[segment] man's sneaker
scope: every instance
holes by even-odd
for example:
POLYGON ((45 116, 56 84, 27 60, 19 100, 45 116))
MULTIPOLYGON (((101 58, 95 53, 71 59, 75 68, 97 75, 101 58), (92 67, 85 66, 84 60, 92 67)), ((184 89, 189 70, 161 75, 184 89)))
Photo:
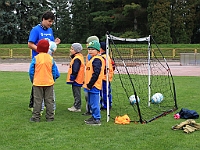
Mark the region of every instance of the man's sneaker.
POLYGON ((32 112, 33 112, 33 107, 28 107, 28 110, 32 112))
POLYGON ((88 119, 84 120, 84 122, 93 121, 94 120, 93 116, 88 119))
POLYGON ((81 112, 81 109, 77 109, 73 106, 70 108, 68 108, 69 111, 74 112, 81 112))
POLYGON ((92 114, 90 112, 86 112, 81 115, 83 115, 88 116, 92 114))
POLYGON ((100 126, 101 124, 100 120, 96 120, 94 119, 91 121, 87 121, 86 123, 87 125, 100 126))

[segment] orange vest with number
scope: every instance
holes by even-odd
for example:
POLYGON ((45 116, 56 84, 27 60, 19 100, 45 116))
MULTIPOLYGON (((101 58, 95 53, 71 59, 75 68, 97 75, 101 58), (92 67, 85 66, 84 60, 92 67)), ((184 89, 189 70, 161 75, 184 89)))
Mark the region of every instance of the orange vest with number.
POLYGON ((36 56, 35 57, 35 70, 33 82, 33 85, 38 86, 50 86, 54 84, 55 83, 53 77, 52 73, 53 57, 50 55, 46 53, 40 53, 36 56))
POLYGON ((93 86, 94 87, 95 87, 100 90, 102 89, 102 82, 104 75, 105 62, 103 58, 101 56, 97 55, 97 56, 92 57, 90 61, 88 61, 88 63, 86 65, 85 75, 85 79, 83 87, 86 88, 87 88, 87 85, 90 81, 92 77, 93 72, 94 74, 92 63, 94 60, 95 59, 97 58, 101 60, 102 64, 101 69, 99 76, 97 80, 93 86))
POLYGON ((77 82, 79 84, 83 84, 84 78, 84 71, 85 67, 84 62, 84 58, 82 54, 81 53, 78 53, 74 55, 76 56, 71 60, 69 67, 67 78, 66 82, 67 81, 68 82, 72 82, 70 80, 70 76, 72 72, 72 66, 74 62, 75 59, 79 59, 81 62, 80 68, 77 76, 75 80, 75 82, 77 82))

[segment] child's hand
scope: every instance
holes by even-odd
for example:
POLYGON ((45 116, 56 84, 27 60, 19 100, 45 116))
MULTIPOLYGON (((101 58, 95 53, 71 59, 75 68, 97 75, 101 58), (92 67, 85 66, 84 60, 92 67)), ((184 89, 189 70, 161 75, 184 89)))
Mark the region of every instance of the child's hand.
POLYGON ((57 37, 54 41, 57 45, 60 44, 61 40, 58 38, 57 37))
POLYGON ((88 87, 85 89, 90 90, 88 87))
POLYGON ((92 87, 89 86, 89 84, 87 84, 87 88, 89 91, 92 87))

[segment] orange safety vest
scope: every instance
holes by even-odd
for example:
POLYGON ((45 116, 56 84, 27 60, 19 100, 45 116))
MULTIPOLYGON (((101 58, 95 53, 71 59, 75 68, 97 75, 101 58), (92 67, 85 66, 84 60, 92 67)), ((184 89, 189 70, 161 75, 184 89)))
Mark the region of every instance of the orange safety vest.
POLYGON ((35 66, 35 71, 34 75, 33 84, 35 86, 50 86, 54 84, 55 83, 53 78, 52 71, 53 61, 53 57, 50 55, 46 53, 40 53, 36 56, 35 57, 35 61, 36 59, 35 66))
POLYGON ((66 82, 73 82, 71 81, 70 80, 70 76, 72 73, 72 66, 74 62, 75 59, 79 59, 81 61, 81 65, 77 76, 75 80, 75 82, 77 82, 79 84, 83 84, 84 78, 84 71, 85 67, 84 62, 84 58, 82 54, 81 53, 77 53, 76 55, 75 53, 75 56, 71 61, 70 63, 67 77, 66 82))
POLYGON ((90 81, 92 77, 93 72, 94 74, 92 63, 96 57, 97 58, 100 59, 102 63, 101 70, 99 76, 97 80, 93 86, 94 87, 95 87, 100 90, 102 89, 102 82, 104 75, 105 62, 103 58, 101 56, 97 55, 97 56, 92 57, 90 61, 88 61, 88 63, 86 65, 85 75, 85 79, 83 87, 86 88, 87 88, 87 85, 90 81))
MULTIPOLYGON (((109 73, 108 77, 109 81, 112 81, 114 72, 113 69, 112 63, 110 57, 111 56, 108 56, 109 66, 109 73)), ((102 54, 104 55, 100 55, 104 58, 105 61, 106 59, 106 54, 102 54)), ((106 80, 106 74, 104 74, 104 76, 103 80, 107 81, 106 80)), ((106 64, 105 65, 106 67, 106 64)), ((106 68, 105 67, 105 69, 106 69, 106 68)))

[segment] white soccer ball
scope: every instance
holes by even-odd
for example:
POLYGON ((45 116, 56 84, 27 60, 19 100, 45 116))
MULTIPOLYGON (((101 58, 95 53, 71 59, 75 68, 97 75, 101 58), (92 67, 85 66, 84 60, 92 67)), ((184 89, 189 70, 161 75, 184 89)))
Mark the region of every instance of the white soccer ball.
MULTIPOLYGON (((131 95, 129 98, 130 104, 132 105, 136 104, 136 100, 135 95, 131 95)), ((138 96, 137 97, 138 102, 140 102, 140 100, 138 96)))
POLYGON ((151 98, 151 102, 155 104, 158 104, 162 102, 164 98, 162 94, 160 93, 155 93, 151 98))
POLYGON ((55 52, 57 49, 57 45, 54 41, 50 41, 49 44, 49 50, 53 52, 55 52))

